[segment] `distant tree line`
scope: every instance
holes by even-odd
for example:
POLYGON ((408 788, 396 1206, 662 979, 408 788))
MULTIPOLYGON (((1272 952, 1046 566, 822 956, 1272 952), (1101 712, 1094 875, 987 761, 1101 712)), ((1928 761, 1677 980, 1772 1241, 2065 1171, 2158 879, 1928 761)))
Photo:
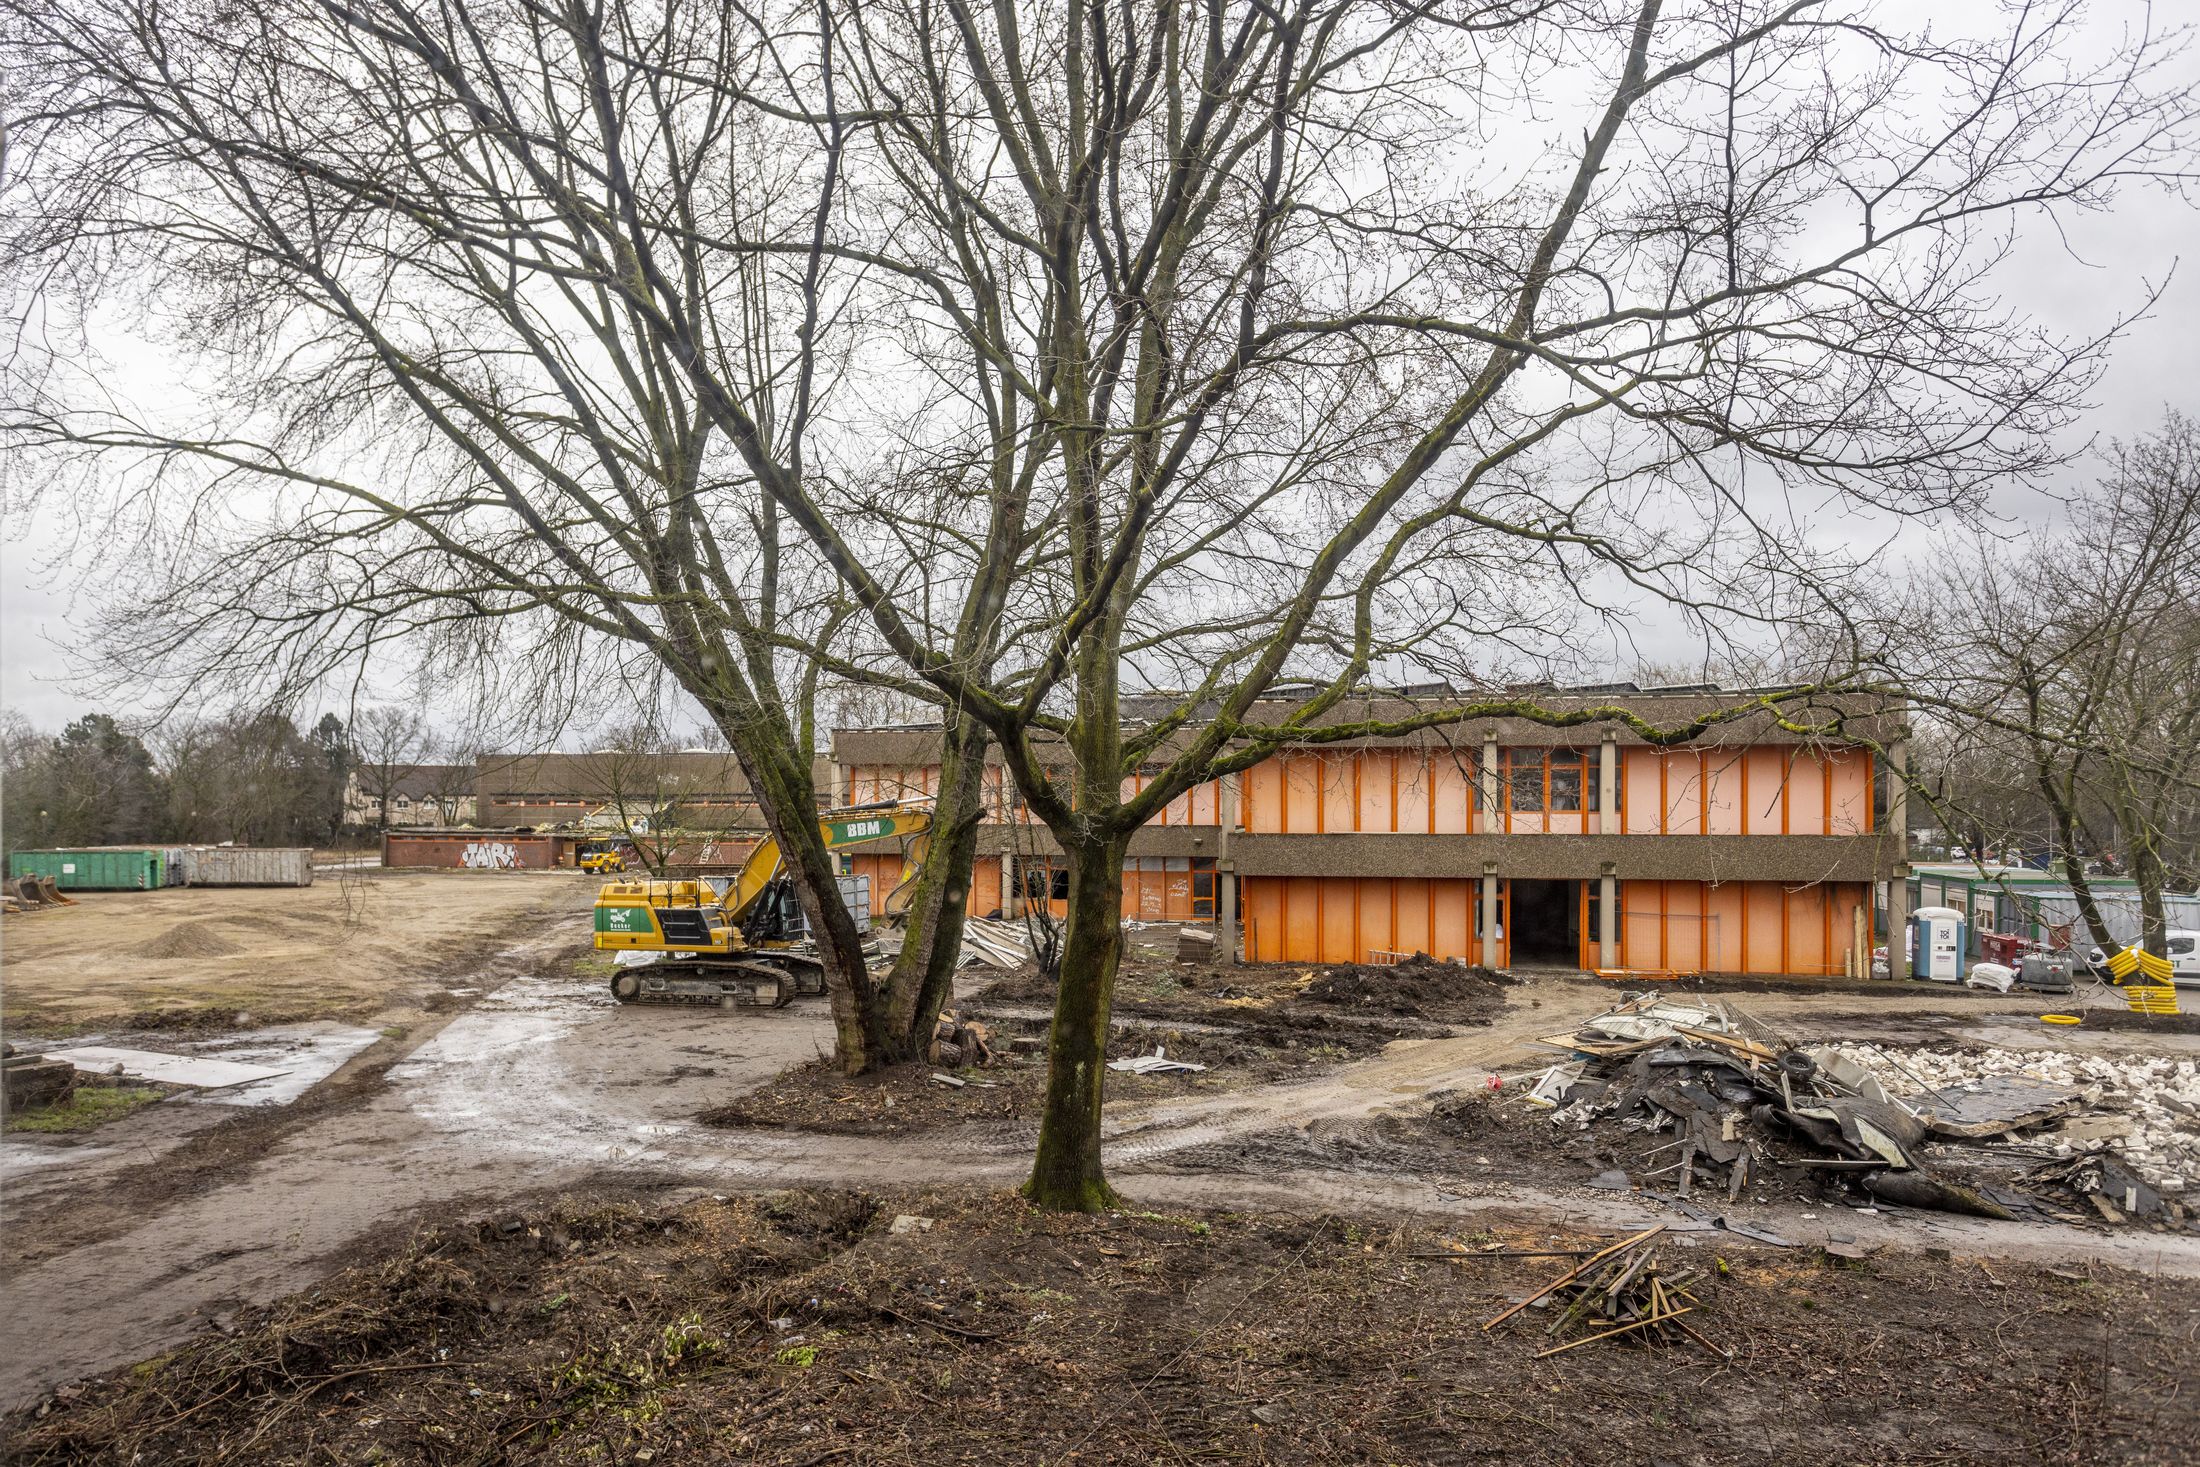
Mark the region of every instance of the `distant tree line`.
POLYGON ((346 786, 359 761, 345 720, 329 712, 305 731, 279 712, 236 714, 159 731, 151 744, 110 715, 96 712, 77 719, 55 736, 44 735, 15 713, 0 715, 0 836, 8 850, 150 842, 324 845, 344 826, 346 786))

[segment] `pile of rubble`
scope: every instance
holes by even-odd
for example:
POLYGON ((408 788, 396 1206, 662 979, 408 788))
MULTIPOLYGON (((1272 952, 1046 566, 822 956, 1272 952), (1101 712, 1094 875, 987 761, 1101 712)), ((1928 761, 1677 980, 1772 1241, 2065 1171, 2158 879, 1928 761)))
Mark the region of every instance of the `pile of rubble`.
POLYGON ((2029 1052, 1930 1050, 1905 1052, 1897 1059, 1869 1046, 1840 1045, 1834 1049, 1912 1107, 1930 1108, 1938 1097, 1959 1099, 2002 1080, 2062 1088, 2077 1098, 2067 1117, 2042 1130, 2037 1138, 2059 1161, 2107 1152, 2159 1193, 2181 1195, 2200 1178, 2200 1062, 2166 1058, 2115 1058, 2050 1051, 2029 1052))
POLYGON ((2135 1218, 2181 1226, 2188 1216, 2179 1196, 2200 1150, 2192 1124, 2200 1109, 2200 1082, 2190 1061, 2115 1061, 2067 1056, 1896 1054, 1862 1045, 1795 1046, 1719 1002, 1686 1003, 1644 993, 1589 1021, 1577 1033, 1545 1039, 1575 1056, 1545 1072, 1526 1096, 1559 1127, 1592 1132, 1613 1152, 1633 1151, 1639 1165, 1595 1179, 1597 1186, 1636 1186, 1695 1210, 1689 1199, 1709 1188, 1731 1201, 1765 1184, 1771 1167, 1867 1203, 1930 1208, 1994 1217, 2135 1218), (2090 1205, 2094 1214, 2069 1212, 2062 1204, 2090 1205))

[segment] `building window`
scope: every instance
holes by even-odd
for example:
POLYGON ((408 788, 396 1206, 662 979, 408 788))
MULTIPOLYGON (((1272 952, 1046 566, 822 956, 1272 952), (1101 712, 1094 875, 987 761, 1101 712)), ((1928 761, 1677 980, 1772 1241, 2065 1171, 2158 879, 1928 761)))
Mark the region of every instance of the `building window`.
POLYGON ((1510 749, 1504 756, 1507 807, 1515 813, 1580 813, 1594 806, 1593 792, 1596 788, 1596 754, 1575 750, 1510 749))

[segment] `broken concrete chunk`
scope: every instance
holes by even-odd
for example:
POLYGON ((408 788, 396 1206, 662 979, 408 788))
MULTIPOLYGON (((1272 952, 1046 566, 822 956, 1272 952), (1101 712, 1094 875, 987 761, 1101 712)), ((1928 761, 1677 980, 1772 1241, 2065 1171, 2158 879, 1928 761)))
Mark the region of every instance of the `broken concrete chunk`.
POLYGON ((934 1227, 937 1220, 929 1216, 902 1214, 895 1217, 890 1224, 889 1231, 892 1235, 908 1235, 931 1231, 934 1227))
POLYGON ((2095 1114, 2074 1117, 2063 1121, 2053 1134, 2058 1138, 2067 1141, 2092 1141, 2129 1137, 2135 1128, 2129 1115, 2095 1114))

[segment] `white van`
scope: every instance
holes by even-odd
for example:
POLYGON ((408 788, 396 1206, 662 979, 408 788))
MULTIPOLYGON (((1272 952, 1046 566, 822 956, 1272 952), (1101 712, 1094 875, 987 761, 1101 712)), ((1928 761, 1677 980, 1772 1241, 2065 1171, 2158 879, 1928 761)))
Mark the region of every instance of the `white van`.
MULTIPOLYGON (((2182 929, 2170 929, 2166 935, 2166 950, 2172 966, 2172 983, 2180 987, 2200 987, 2200 932, 2182 929)), ((2089 965, 2098 973, 2106 973, 2106 956, 2101 948, 2095 946, 2088 957, 2089 965)))

